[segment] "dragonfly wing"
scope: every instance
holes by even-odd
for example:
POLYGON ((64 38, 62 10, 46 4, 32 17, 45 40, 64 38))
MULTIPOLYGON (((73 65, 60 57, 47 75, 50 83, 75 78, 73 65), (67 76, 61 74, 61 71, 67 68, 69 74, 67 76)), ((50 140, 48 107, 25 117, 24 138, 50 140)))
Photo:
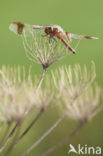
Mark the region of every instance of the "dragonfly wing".
POLYGON ((9 29, 16 34, 18 34, 17 29, 17 25, 15 24, 10 24, 9 29))
POLYGON ((11 24, 10 23, 9 29, 16 34, 22 35, 25 30, 29 31, 29 30, 33 28, 30 26, 31 25, 21 23, 19 22, 15 22, 11 24))
POLYGON ((51 27, 51 28, 55 26, 51 26, 45 25, 44 26, 38 25, 32 25, 32 28, 35 29, 43 29, 51 27))
POLYGON ((11 24, 10 23, 9 29, 16 34, 22 35, 26 35, 28 37, 32 35, 30 34, 38 34, 39 32, 43 33, 44 32, 44 28, 46 27, 42 26, 34 25, 19 23, 21 22, 16 22, 11 24))
POLYGON ((48 26, 42 26, 36 25, 32 25, 32 28, 35 29, 44 29, 48 26))
POLYGON ((85 35, 83 36, 84 35, 79 35, 70 33, 70 35, 69 33, 70 38, 79 39, 100 39, 96 37, 87 36, 85 35))

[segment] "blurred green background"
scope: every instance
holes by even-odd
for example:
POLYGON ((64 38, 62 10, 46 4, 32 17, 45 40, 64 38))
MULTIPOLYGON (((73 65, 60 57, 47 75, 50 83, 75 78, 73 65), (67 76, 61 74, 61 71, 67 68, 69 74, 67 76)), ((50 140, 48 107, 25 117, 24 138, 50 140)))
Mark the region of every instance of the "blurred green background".
MULTIPOLYGON (((20 38, 13 33, 9 31, 9 26, 12 22, 16 21, 20 21, 25 23, 41 25, 57 24, 63 27, 66 31, 74 33, 95 36, 97 36, 101 39, 97 40, 82 40, 77 50, 77 55, 70 55, 59 62, 53 65, 49 68, 48 73, 49 74, 51 70, 57 68, 62 65, 66 64, 66 65, 78 63, 82 65, 87 63, 88 69, 93 59, 96 65, 97 78, 98 83, 103 87, 103 69, 102 71, 103 65, 103 0, 84 0, 86 1, 80 0, 46 0, 16 0, 18 1, 12 0, 7 1, 3 0, 0 0, 0 68, 4 64, 13 66, 14 65, 24 65, 26 69, 27 69, 31 63, 35 74, 36 75, 40 76, 42 69, 40 65, 31 62, 26 58, 23 46, 20 38)), ((103 111, 97 116, 95 118, 92 122, 87 125, 72 139, 70 143, 72 143, 75 147, 79 144, 83 145, 87 144, 89 146, 103 146, 103 111)), ((38 122, 29 133, 27 137, 25 137, 12 153, 11 156, 17 156, 27 147, 39 137, 46 129, 50 127, 59 116, 56 109, 52 108, 52 109, 47 111, 38 122)), ((58 128, 49 136, 36 148, 28 156, 38 156, 44 151, 57 142, 62 139, 69 134, 75 128, 77 123, 71 120, 65 119, 65 121, 60 124, 58 128)), ((60 149, 52 154, 51 156, 68 156, 69 143, 60 149)))

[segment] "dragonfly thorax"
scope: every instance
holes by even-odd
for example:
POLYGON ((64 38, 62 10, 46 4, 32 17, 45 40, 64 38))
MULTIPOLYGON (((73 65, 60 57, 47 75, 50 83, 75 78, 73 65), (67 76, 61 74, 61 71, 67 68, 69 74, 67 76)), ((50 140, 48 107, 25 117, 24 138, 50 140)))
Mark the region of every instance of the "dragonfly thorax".
POLYGON ((58 36, 59 33, 62 33, 57 29, 59 28, 53 27, 49 27, 45 28, 45 33, 48 35, 50 35, 50 37, 58 36))
POLYGON ((53 30, 55 28, 59 30, 57 31, 64 34, 64 31, 61 26, 57 25, 52 25, 54 26, 51 26, 53 30))

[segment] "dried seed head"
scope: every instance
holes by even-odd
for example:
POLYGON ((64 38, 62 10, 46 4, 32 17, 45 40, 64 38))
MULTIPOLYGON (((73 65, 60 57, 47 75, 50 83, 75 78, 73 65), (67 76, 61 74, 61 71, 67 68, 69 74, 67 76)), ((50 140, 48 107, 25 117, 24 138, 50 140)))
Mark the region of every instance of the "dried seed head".
POLYGON ((59 91, 64 92, 72 99, 75 99, 77 97, 87 89, 89 88, 89 87, 93 82, 96 76, 95 67, 95 65, 92 61, 92 65, 90 73, 89 71, 88 73, 87 69, 86 65, 85 65, 83 70, 82 70, 80 65, 79 64, 75 65, 75 67, 73 68, 69 65, 68 69, 66 66, 61 68, 58 69, 60 70, 54 70, 56 71, 52 72, 52 76, 54 81, 55 86, 59 91))
POLYGON ((53 99, 54 93, 49 90, 40 88, 35 91, 35 94, 33 90, 31 90, 34 88, 31 88, 30 90, 29 88, 28 96, 31 101, 31 103, 33 103, 36 107, 37 108, 43 109, 44 110, 48 108, 48 106, 49 106, 53 103, 53 99))
POLYGON ((55 62, 59 61, 61 59, 70 53, 69 52, 69 51, 64 44, 63 44, 60 42, 62 41, 55 37, 51 38, 50 37, 50 36, 45 33, 44 29, 42 30, 37 29, 33 29, 33 26, 31 25, 26 24, 24 25, 19 22, 16 24, 14 23, 10 25, 10 30, 16 33, 16 34, 20 34, 23 40, 24 50, 25 48, 26 56, 32 61, 40 64, 44 67, 42 68, 46 68, 48 67, 55 62))
POLYGON ((69 68, 65 67, 59 68, 59 70, 55 70, 55 72, 52 72, 52 76, 54 81, 55 86, 59 92, 59 95, 61 95, 61 101, 59 101, 60 106, 64 112, 64 107, 67 114, 70 118, 71 118, 80 122, 85 122, 92 119, 103 107, 103 105, 100 105, 101 90, 99 86, 97 85, 94 86, 96 87, 91 87, 92 84, 96 76, 95 70, 95 66, 93 62, 92 61, 92 66, 91 71, 88 72, 87 68, 88 67, 84 66, 84 70, 81 69, 80 65, 75 65, 75 67, 73 69, 70 65, 69 68))
POLYGON ((67 111, 67 115, 74 120, 76 120, 80 122, 86 122, 90 120, 103 109, 103 104, 100 104, 101 90, 99 86, 97 84, 95 87, 91 87, 87 90, 79 97, 75 100, 70 102, 70 101, 67 96, 68 95, 63 94, 63 100, 66 106, 67 111))
POLYGON ((8 122, 16 121, 20 122, 29 114, 30 110, 34 107, 32 103, 30 103, 30 99, 28 98, 27 93, 25 89, 26 88, 31 88, 32 81, 29 73, 27 80, 25 76, 25 71, 23 67, 22 71, 19 66, 18 66, 17 70, 14 66, 14 68, 9 68, 11 67, 6 68, 4 65, 0 71, 0 117, 4 122, 8 122))
POLYGON ((14 121, 16 121, 20 123, 34 110, 38 108, 41 109, 46 109, 48 105, 50 105, 51 102, 53 98, 53 93, 49 92, 46 90, 41 89, 41 88, 36 91, 36 87, 32 80, 32 79, 29 72, 28 76, 25 76, 25 69, 23 68, 21 69, 20 67, 16 68, 17 67, 12 68, 3 66, 1 70, 0 71, 0 119, 4 122, 10 123, 14 121))

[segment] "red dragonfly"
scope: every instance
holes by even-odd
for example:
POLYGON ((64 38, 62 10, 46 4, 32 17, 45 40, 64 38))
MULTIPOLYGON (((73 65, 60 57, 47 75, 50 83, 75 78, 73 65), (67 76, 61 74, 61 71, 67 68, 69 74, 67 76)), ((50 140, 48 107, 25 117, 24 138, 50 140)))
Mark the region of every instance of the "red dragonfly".
POLYGON ((50 36, 50 39, 54 39, 52 38, 56 37, 61 40, 68 49, 74 54, 76 53, 75 49, 72 48, 69 44, 68 42, 70 42, 71 42, 71 38, 78 39, 99 39, 96 37, 86 36, 69 33, 64 31, 61 27, 62 26, 56 25, 48 26, 44 26, 34 25, 24 24, 20 22, 14 22, 13 24, 17 25, 17 30, 18 34, 22 34, 24 28, 27 27, 31 27, 33 29, 37 29, 44 30, 45 34, 50 36), (69 41, 67 42, 64 38, 65 36, 67 39, 69 41))

